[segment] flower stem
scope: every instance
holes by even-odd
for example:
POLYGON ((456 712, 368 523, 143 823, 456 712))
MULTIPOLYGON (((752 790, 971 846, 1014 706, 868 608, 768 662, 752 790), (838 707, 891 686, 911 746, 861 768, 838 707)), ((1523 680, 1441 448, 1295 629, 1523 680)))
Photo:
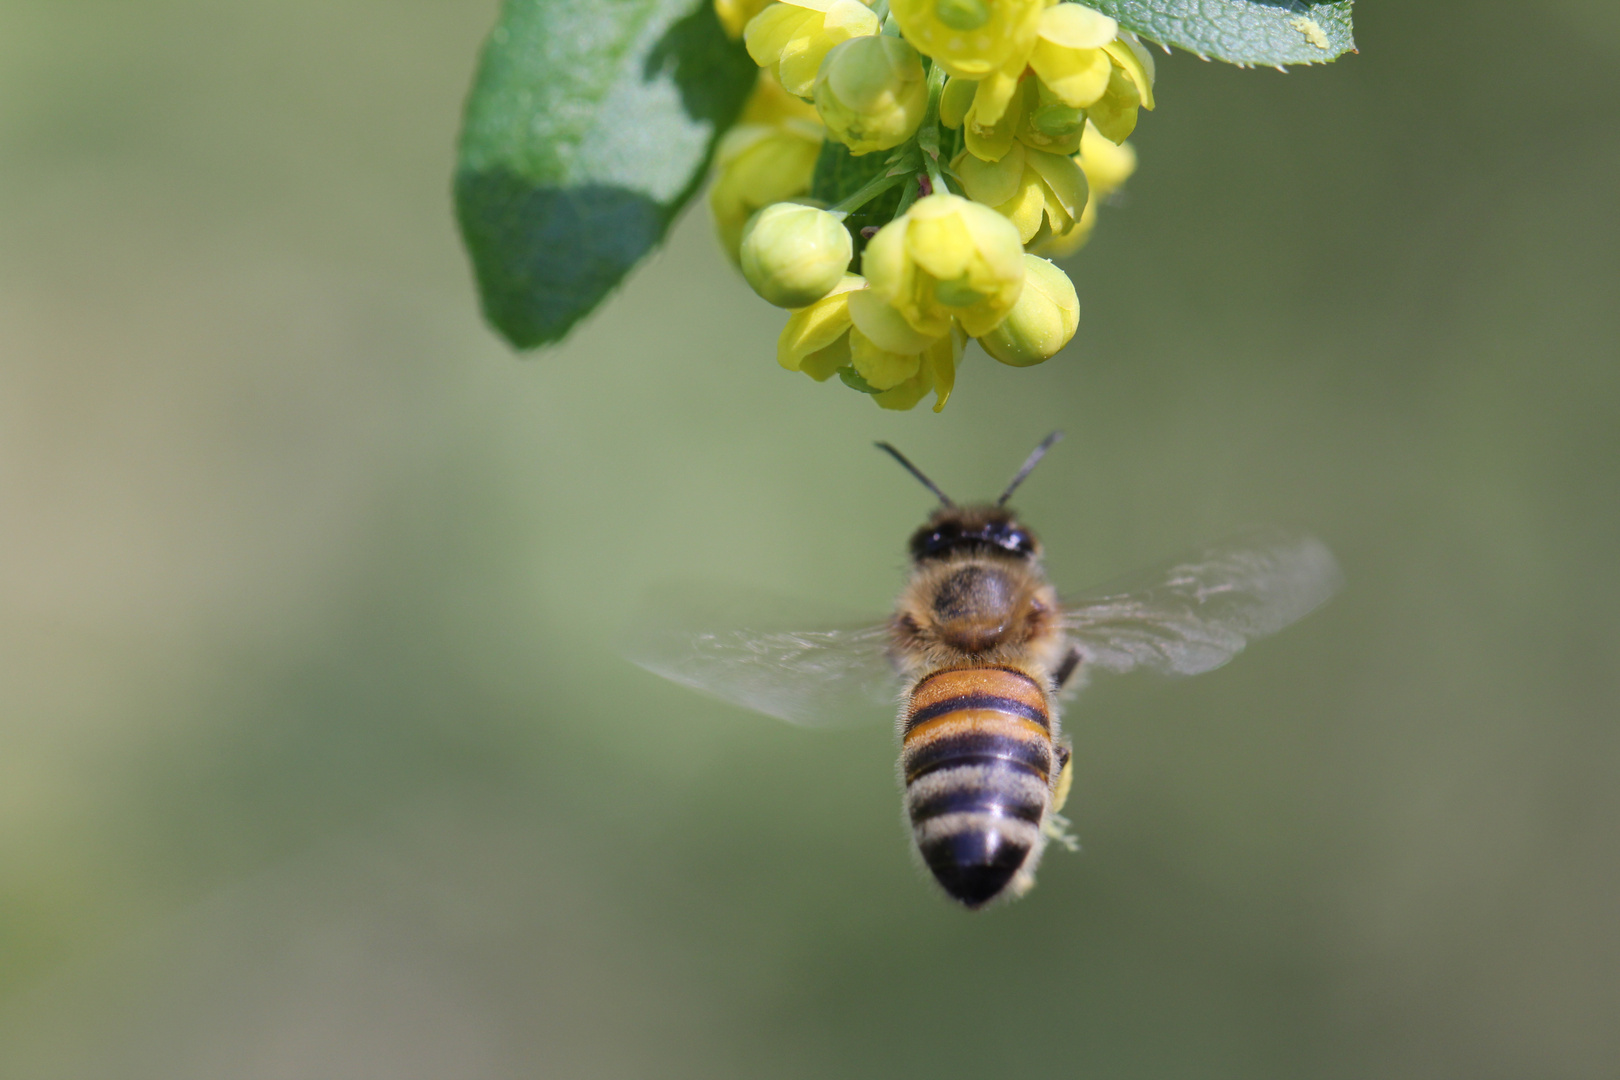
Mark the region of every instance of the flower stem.
POLYGON ((928 75, 928 103, 925 116, 916 136, 916 141, 923 154, 923 163, 934 192, 941 193, 948 191, 944 178, 940 170, 940 132, 939 113, 940 101, 948 74, 939 63, 931 63, 928 75))
POLYGON ((901 159, 892 164, 890 168, 829 208, 829 212, 835 215, 841 220, 879 195, 908 180, 914 175, 915 169, 901 159))

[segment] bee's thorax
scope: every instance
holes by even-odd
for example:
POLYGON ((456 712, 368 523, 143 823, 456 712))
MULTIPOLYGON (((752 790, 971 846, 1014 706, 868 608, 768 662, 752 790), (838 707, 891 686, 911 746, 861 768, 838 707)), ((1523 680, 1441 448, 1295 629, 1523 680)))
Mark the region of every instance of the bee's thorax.
POLYGON ((1061 636, 1055 617, 1056 599, 1036 562, 987 553, 965 552, 918 564, 899 604, 893 625, 893 653, 901 668, 918 676, 939 667, 972 662, 998 663, 1025 659, 1045 665, 1061 636))
POLYGON ((981 652, 993 646, 1003 635, 1014 618, 1018 587, 1005 570, 992 564, 973 562, 957 567, 940 581, 933 598, 932 611, 942 641, 966 652, 981 652))

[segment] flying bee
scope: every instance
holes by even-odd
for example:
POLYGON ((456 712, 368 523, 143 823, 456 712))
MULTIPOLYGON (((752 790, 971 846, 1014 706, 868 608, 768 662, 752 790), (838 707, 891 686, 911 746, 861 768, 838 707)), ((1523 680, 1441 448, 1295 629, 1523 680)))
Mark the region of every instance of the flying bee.
POLYGON ((899 696, 900 779, 915 851, 948 895, 971 909, 1028 891, 1048 840, 1074 845, 1060 816, 1072 779, 1071 745, 1060 725, 1059 696, 1079 688, 1092 673, 1144 670, 1187 676, 1223 666, 1251 641, 1281 629, 1325 602, 1339 586, 1339 570, 1328 548, 1309 536, 1270 531, 1242 536, 1123 582, 1061 601, 1041 566, 1041 544, 1006 503, 1061 434, 1055 431, 1034 450, 994 504, 959 506, 892 445, 877 443, 939 499, 940 505, 910 539, 911 574, 888 621, 864 628, 780 631, 711 628, 659 635, 642 643, 635 662, 676 682, 790 722, 815 725, 899 696))

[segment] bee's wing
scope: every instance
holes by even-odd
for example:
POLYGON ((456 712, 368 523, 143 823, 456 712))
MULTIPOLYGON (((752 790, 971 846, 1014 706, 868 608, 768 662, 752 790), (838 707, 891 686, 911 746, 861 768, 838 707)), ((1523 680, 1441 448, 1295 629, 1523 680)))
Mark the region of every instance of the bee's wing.
POLYGON ((1270 530, 1236 537, 1149 572, 1065 602, 1064 625, 1080 650, 1085 667, 1120 673, 1140 668, 1168 675, 1192 675, 1215 669, 1232 659, 1249 642, 1282 629, 1324 603, 1343 583, 1335 558, 1322 542, 1307 535, 1270 530))
POLYGON ((648 671, 727 702, 799 725, 829 726, 882 717, 893 719, 898 682, 886 655, 888 630, 885 624, 794 630, 773 629, 785 620, 784 611, 794 605, 729 589, 722 594, 729 606, 717 604, 712 590, 705 590, 702 616, 676 611, 678 622, 671 622, 668 610, 640 622, 625 651, 630 660, 648 671), (750 608, 767 612, 758 616, 740 613, 750 608))

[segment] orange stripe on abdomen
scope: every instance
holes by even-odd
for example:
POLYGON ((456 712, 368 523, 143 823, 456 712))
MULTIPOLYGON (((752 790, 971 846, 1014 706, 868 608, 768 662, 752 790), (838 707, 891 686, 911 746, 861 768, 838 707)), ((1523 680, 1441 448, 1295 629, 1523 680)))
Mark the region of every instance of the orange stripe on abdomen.
POLYGON ((1022 717, 1049 730, 1050 724, 1046 695, 1042 687, 1032 677, 1012 669, 999 667, 945 669, 922 679, 912 691, 906 726, 908 732, 938 717, 963 709, 988 710, 1022 717))
POLYGON ((1051 774, 1052 750, 1045 693, 1033 678, 1008 668, 985 668, 943 670, 922 680, 913 691, 903 739, 902 766, 908 782, 927 772, 960 764, 1000 760, 1046 779, 1051 774))

